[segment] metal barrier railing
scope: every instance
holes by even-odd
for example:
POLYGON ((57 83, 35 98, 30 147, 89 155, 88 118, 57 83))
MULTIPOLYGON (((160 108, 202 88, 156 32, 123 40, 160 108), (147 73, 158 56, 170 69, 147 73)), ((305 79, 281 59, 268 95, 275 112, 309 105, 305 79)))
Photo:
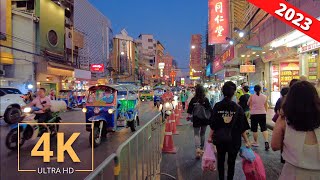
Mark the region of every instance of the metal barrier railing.
POLYGON ((125 179, 135 180, 142 179, 148 179, 156 176, 156 174, 160 173, 160 164, 162 156, 161 148, 160 143, 161 143, 162 123, 161 115, 160 113, 140 129, 132 136, 120 145, 116 153, 117 154, 116 165, 119 171, 115 171, 115 175, 116 179, 120 180, 125 179))
POLYGON ((160 165, 162 156, 161 145, 161 140, 163 132, 163 125, 161 117, 161 113, 158 113, 153 119, 148 122, 129 138, 125 142, 120 145, 115 154, 110 155, 107 159, 94 170, 90 175, 85 178, 87 180, 104 179, 104 178, 104 174, 108 174, 108 177, 105 176, 105 179, 113 179, 109 174, 114 175, 114 178, 118 180, 127 179, 138 180, 142 179, 143 180, 153 178, 160 173, 160 165), (105 173, 112 170, 113 170, 113 173, 105 173))
POLYGON ((114 173, 115 166, 115 162, 116 154, 114 153, 112 153, 109 157, 102 162, 94 171, 85 178, 85 180, 96 180, 100 179, 101 180, 106 179, 111 180, 115 177, 112 176, 114 173), (111 174, 111 177, 110 175, 111 174))

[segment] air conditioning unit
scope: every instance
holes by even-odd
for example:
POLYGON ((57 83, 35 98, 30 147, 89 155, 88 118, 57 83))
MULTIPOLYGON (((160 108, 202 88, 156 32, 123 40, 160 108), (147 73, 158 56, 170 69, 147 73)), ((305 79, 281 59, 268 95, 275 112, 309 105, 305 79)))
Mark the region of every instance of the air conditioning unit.
POLYGON ((5 70, 0 70, 0 76, 5 76, 5 70))

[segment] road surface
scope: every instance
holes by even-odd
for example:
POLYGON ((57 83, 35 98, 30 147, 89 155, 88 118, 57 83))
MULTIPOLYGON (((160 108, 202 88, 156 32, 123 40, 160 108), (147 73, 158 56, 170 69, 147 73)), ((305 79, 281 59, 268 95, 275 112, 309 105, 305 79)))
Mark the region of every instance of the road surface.
MULTIPOLYGON (((66 133, 65 141, 73 132, 80 132, 80 135, 74 143, 73 147, 81 162, 79 163, 73 163, 67 154, 65 155, 66 161, 63 163, 57 163, 57 158, 55 154, 51 159, 51 162, 46 164, 42 163, 42 157, 34 157, 30 158, 30 153, 37 141, 27 141, 20 150, 20 169, 33 169, 41 167, 58 167, 65 168, 72 167, 78 169, 91 169, 92 156, 91 155, 92 150, 88 141, 89 134, 85 129, 85 125, 60 125, 60 131, 66 133)), ((18 155, 17 151, 10 151, 5 146, 5 139, 7 134, 10 129, 8 125, 1 121, 0 130, 1 148, 0 146, 1 175, 1 180, 36 180, 38 179, 55 180, 59 178, 64 179, 83 179, 91 172, 77 172, 71 175, 61 174, 63 175, 54 175, 50 174, 44 175, 40 175, 36 172, 17 172, 18 164, 18 155)), ((117 132, 108 135, 108 140, 94 150, 94 167, 96 167, 106 158, 117 149, 120 144, 133 134, 130 130, 125 128, 117 132)), ((157 113, 151 102, 145 102, 140 105, 140 121, 142 125, 151 120, 157 113)), ((60 114, 64 123, 81 123, 85 122, 84 114, 80 111, 71 111, 60 114)), ((55 152, 55 145, 52 145, 51 150, 55 152)))

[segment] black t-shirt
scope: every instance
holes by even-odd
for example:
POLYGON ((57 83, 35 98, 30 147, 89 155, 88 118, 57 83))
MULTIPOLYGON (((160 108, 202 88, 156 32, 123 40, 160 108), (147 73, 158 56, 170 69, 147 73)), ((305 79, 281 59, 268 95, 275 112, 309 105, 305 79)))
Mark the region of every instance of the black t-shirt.
POLYGON ((241 147, 241 137, 242 133, 243 133, 250 128, 247 120, 243 110, 239 105, 232 101, 224 99, 220 102, 219 102, 214 106, 213 110, 212 121, 211 119, 212 124, 210 126, 213 131, 226 127, 227 127, 231 128, 233 121, 236 120, 235 124, 233 126, 232 131, 233 147, 237 148, 237 149, 241 147), (232 120, 228 123, 225 123, 225 119, 226 120, 230 119, 232 120), (232 118, 232 117, 237 114, 237 118, 232 118))
POLYGON ((242 108, 244 111, 245 112, 249 111, 250 109, 247 103, 248 103, 248 101, 250 97, 250 95, 249 94, 246 94, 242 95, 239 99, 239 104, 242 108))
MULTIPOLYGON (((189 114, 193 114, 193 110, 196 103, 202 103, 203 105, 206 109, 210 109, 212 111, 210 103, 208 99, 208 98, 205 97, 204 101, 202 102, 201 102, 195 97, 193 98, 192 98, 189 104, 187 112, 189 114)), ((198 127, 208 125, 208 121, 202 120, 195 117, 193 119, 193 127, 198 127)))

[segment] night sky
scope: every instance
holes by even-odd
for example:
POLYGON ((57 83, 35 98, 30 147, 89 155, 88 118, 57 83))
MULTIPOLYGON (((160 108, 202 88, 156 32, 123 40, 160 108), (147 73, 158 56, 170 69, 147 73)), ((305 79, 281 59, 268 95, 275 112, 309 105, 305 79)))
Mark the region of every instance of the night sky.
MULTIPOLYGON (((187 68, 189 63, 189 55, 191 34, 205 34, 208 15, 207 8, 208 0, 89 0, 92 4, 111 20, 114 35, 119 33, 124 27, 133 38, 137 38, 139 34, 153 34, 158 41, 159 39, 165 47, 167 52, 174 56, 178 63, 179 68, 187 68)), ((188 71, 187 69, 183 69, 183 71, 188 71)))

